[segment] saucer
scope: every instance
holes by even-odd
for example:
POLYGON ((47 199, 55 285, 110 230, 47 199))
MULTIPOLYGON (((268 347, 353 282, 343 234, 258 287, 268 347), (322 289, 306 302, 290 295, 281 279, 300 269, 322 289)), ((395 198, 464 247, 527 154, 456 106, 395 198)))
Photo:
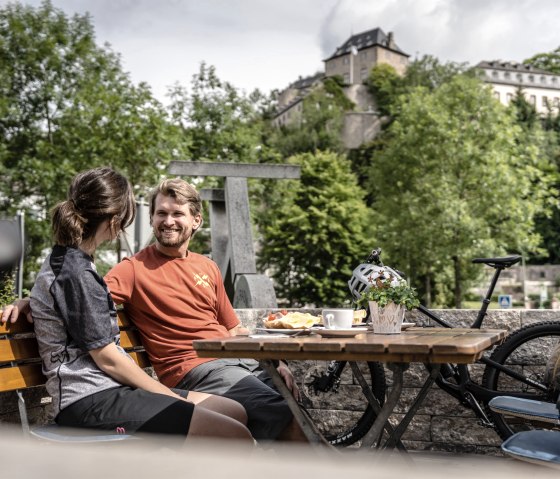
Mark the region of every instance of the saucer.
POLYGON ((333 338, 338 337, 353 337, 359 334, 365 333, 369 331, 371 332, 371 329, 364 327, 355 327, 348 329, 335 329, 317 328, 313 328, 312 332, 328 338, 331 337, 333 338))

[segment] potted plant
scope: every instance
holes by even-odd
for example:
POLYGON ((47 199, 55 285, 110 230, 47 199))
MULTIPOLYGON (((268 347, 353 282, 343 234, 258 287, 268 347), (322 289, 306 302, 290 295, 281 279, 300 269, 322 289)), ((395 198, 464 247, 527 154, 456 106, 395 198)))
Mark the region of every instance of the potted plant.
POLYGON ((391 272, 381 269, 367 279, 371 286, 363 291, 358 302, 363 307, 369 307, 374 333, 383 334, 393 334, 400 333, 405 310, 410 310, 418 306, 420 303, 417 297, 416 290, 408 285, 406 281, 400 277, 396 276, 391 272))

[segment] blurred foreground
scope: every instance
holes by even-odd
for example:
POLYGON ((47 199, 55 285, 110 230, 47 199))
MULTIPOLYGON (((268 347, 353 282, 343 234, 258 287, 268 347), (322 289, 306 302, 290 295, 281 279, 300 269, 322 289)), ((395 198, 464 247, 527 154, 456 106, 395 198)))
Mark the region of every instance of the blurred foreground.
POLYGON ((159 438, 101 445, 54 444, 22 439, 20 430, 3 425, 0 429, 0 449, 2 453, 2 477, 8 479, 24 478, 59 479, 69 478, 92 479, 120 477, 132 477, 136 479, 179 478, 183 477, 211 479, 215 478, 274 479, 298 477, 311 479, 315 477, 339 479, 343 473, 345 477, 374 477, 378 479, 413 476, 417 479, 448 479, 451 473, 455 479, 471 479, 475 477, 486 477, 510 479, 523 478, 536 474, 540 478, 557 477, 557 471, 500 457, 456 455, 414 452, 407 455, 394 454, 390 457, 368 451, 344 450, 339 454, 302 445, 280 447, 276 444, 275 450, 237 448, 234 443, 214 441, 195 441, 183 448, 159 438))

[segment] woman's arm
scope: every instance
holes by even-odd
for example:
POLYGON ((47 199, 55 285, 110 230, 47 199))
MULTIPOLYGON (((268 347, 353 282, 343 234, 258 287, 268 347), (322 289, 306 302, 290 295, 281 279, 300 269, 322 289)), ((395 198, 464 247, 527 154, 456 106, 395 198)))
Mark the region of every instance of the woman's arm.
POLYGON ((0 322, 8 322, 15 323, 19 316, 25 316, 30 323, 33 322, 31 314, 30 303, 30 298, 26 297, 26 298, 16 300, 12 304, 4 306, 2 309, 2 314, 0 318, 0 322))
POLYGON ((162 394, 175 397, 179 399, 184 399, 159 382, 150 377, 148 374, 129 358, 120 352, 114 342, 103 347, 89 351, 89 352, 97 366, 109 376, 121 384, 137 388, 143 389, 150 392, 162 394))

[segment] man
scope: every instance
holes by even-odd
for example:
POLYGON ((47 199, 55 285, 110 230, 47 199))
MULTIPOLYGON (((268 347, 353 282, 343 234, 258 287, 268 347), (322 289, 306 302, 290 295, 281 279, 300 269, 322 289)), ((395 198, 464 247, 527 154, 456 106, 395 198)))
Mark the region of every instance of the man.
MULTIPOLYGON (((256 440, 274 439, 293 435, 290 426, 292 416, 285 401, 277 391, 269 386, 270 380, 253 360, 216 360, 198 358, 191 342, 196 339, 207 339, 237 334, 239 321, 226 294, 218 266, 207 258, 188 250, 190 240, 202 223, 202 207, 199 193, 182 179, 163 180, 152 193, 150 200, 150 219, 156 242, 130 258, 126 258, 109 272, 105 278, 115 302, 123 305, 126 313, 138 328, 153 366, 161 382, 169 386, 217 394, 236 400, 244 406, 249 416, 248 426, 256 440)), ((297 388, 288 367, 281 363, 279 370, 290 389, 297 395, 297 388)))
MULTIPOLYGON (((219 270, 214 261, 188 250, 190 239, 202 224, 201 201, 198 192, 183 179, 169 179, 161 182, 152 193, 150 200, 150 219, 156 242, 130 258, 126 258, 104 276, 116 304, 122 304, 127 315, 139 329, 144 345, 160 381, 167 386, 221 395, 239 401, 248 413, 248 427, 256 440, 290 439, 303 440, 303 434, 293 419, 286 402, 272 386, 271 381, 254 360, 237 360, 198 358, 192 346, 192 340, 216 338, 237 334, 240 323, 227 297, 219 270)), ((277 369, 297 399, 299 394, 292 375, 285 364, 281 363, 277 369)), ((2 320, 7 320, 8 314, 5 310, 2 320)))

